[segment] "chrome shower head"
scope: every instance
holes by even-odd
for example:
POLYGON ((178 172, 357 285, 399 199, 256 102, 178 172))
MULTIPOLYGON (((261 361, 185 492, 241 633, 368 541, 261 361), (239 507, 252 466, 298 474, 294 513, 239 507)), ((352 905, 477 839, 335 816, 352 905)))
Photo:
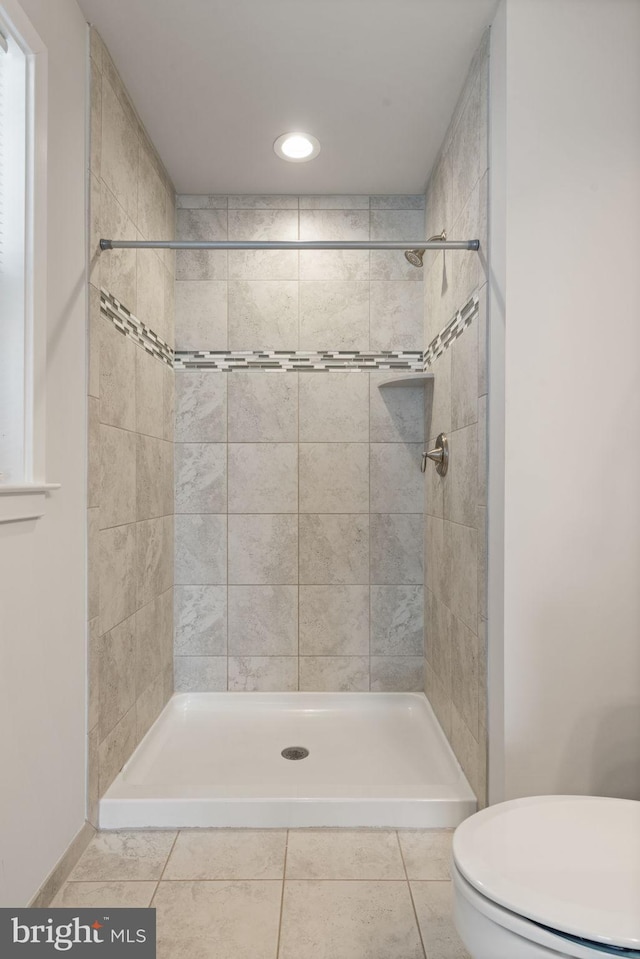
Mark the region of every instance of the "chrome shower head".
MULTIPOLYGON (((423 267, 423 260, 425 249, 413 249, 405 251, 404 256, 410 264, 415 267, 423 267)), ((446 232, 443 230, 440 234, 430 237, 426 242, 439 241, 446 241, 446 232)))

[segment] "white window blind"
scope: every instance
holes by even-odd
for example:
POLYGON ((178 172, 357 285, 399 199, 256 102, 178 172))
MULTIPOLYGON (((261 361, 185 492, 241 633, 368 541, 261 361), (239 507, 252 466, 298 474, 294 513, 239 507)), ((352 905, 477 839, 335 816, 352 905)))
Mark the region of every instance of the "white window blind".
POLYGON ((27 127, 27 63, 25 54, 6 29, 0 17, 0 160, 0 486, 23 483, 25 476, 25 346, 26 193, 27 167, 26 143, 27 127))

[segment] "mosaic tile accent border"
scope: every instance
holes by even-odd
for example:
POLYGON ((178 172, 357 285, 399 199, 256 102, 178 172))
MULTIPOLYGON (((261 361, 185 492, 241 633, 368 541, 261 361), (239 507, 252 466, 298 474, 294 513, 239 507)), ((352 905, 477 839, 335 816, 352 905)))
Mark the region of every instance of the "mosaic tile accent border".
POLYGON ((106 290, 100 292, 101 315, 112 321, 118 330, 138 343, 151 355, 175 370, 202 369, 226 372, 236 370, 256 370, 280 372, 293 371, 319 372, 329 370, 374 371, 378 370, 421 373, 427 370, 469 326, 479 312, 479 297, 476 292, 431 342, 425 351, 384 351, 380 352, 330 351, 307 352, 297 351, 175 351, 106 290))
POLYGON ((423 354, 423 370, 427 370, 434 360, 440 357, 471 323, 478 313, 479 309, 479 295, 475 293, 431 342, 423 354))
POLYGON ((101 315, 111 320, 117 329, 125 335, 130 337, 147 351, 170 367, 173 367, 173 358, 174 354, 172 348, 153 331, 136 317, 122 304, 104 288, 100 290, 100 305, 101 315))
POLYGON ((316 372, 334 370, 389 370, 403 372, 423 372, 423 355, 421 351, 350 352, 342 351, 303 352, 295 351, 179 351, 175 353, 174 366, 175 370, 206 369, 230 372, 234 370, 291 371, 301 371, 316 372))

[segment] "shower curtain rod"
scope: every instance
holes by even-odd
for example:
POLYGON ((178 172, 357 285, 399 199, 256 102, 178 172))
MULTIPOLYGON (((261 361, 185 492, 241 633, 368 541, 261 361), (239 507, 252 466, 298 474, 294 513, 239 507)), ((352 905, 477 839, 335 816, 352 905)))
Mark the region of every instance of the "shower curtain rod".
POLYGON ((118 249, 159 249, 182 250, 413 250, 468 250, 477 251, 480 245, 479 240, 454 241, 450 240, 427 241, 423 240, 355 241, 185 241, 162 240, 158 241, 136 240, 121 240, 101 239, 99 244, 102 251, 118 249))

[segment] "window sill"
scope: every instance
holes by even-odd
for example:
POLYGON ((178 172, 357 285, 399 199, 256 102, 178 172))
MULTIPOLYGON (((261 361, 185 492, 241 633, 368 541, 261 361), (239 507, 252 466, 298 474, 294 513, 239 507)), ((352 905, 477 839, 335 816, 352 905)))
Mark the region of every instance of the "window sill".
POLYGON ((0 486, 0 523, 15 522, 36 519, 44 515, 47 496, 51 492, 60 488, 60 484, 34 483, 0 486))

